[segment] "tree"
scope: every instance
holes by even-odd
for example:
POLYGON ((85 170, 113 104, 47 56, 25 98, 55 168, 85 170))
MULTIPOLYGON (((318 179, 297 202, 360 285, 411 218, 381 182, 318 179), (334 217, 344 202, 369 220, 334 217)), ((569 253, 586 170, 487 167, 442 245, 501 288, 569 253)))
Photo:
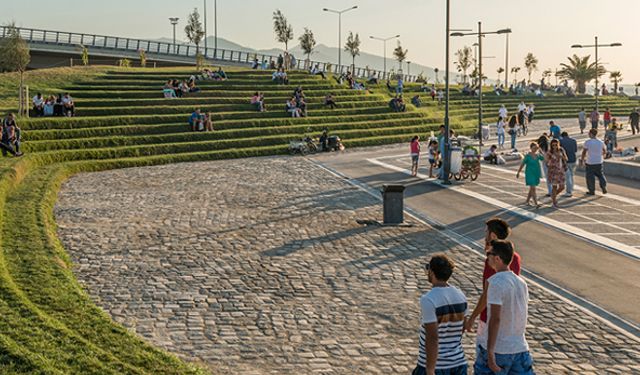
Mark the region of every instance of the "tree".
POLYGON ((605 74, 606 70, 602 65, 598 65, 597 72, 595 62, 589 63, 590 55, 581 57, 574 54, 572 57, 568 57, 569 63, 561 63, 561 69, 558 71, 557 76, 563 79, 567 79, 571 80, 575 83, 577 92, 583 94, 586 92, 586 84, 597 76, 599 77, 605 74))
POLYGON ((312 53, 316 45, 316 42, 312 31, 305 27, 304 32, 299 39, 301 48, 307 56, 307 61, 309 61, 312 53))
POLYGON ((15 23, 11 23, 7 27, 6 35, 0 44, 0 69, 4 71, 18 72, 20 77, 19 94, 19 113, 22 114, 28 111, 27 98, 23 97, 24 89, 24 74, 30 61, 30 51, 28 45, 21 37, 18 29, 16 28, 15 23))
POLYGON ((550 85, 550 78, 553 72, 551 69, 547 69, 542 72, 543 77, 543 82, 545 79, 547 80, 549 85, 550 85))
POLYGON ((522 69, 519 67, 512 67, 511 69, 511 73, 514 73, 514 81, 517 82, 517 73, 522 69))
POLYGON ((398 62, 399 62, 399 70, 402 70, 402 62, 407 58, 408 50, 409 49, 403 49, 399 40, 397 43, 397 47, 394 49, 393 54, 398 62))
POLYGON ((505 70, 504 68, 500 67, 497 69, 498 77, 498 82, 500 82, 501 81, 500 76, 505 70))
POLYGON ((345 45, 345 51, 349 52, 351 54, 352 58, 352 71, 355 71, 355 57, 360 55, 360 50, 359 48, 360 44, 359 34, 355 33, 355 37, 353 33, 354 32, 350 32, 346 42, 345 45))
POLYGON ((293 27, 288 22, 286 18, 278 8, 273 14, 274 27, 274 31, 276 35, 276 40, 281 43, 285 43, 285 51, 288 51, 288 42, 293 40, 294 36, 293 31, 293 27))
POLYGON ((196 45, 196 55, 199 54, 199 45, 202 41, 204 37, 205 33, 202 24, 200 20, 200 15, 196 7, 194 10, 188 17, 188 20, 185 29, 186 36, 188 40, 192 43, 196 45))
POLYGON ((439 82, 438 76, 439 70, 438 68, 434 68, 435 78, 435 83, 438 84, 439 82))
POLYGON ((537 71, 537 65, 539 61, 538 60, 532 53, 528 53, 525 58, 525 60, 524 64, 528 74, 528 82, 531 83, 531 76, 533 72, 533 71, 537 71))
POLYGON ((79 45, 81 49, 81 56, 82 64, 85 66, 89 65, 89 52, 87 47, 83 45, 79 45))
POLYGON ((455 54, 458 60, 454 63, 457 68, 458 72, 463 73, 463 83, 466 83, 467 71, 471 66, 473 62, 472 53, 472 48, 466 46, 456 52, 455 54))
POLYGON ((146 67, 147 61, 146 53, 144 49, 140 49, 139 52, 139 54, 140 66, 144 68, 146 67))
POLYGON ((618 94, 618 88, 619 82, 623 81, 622 80, 622 75, 620 71, 611 71, 609 77, 611 81, 614 85, 614 94, 618 94))

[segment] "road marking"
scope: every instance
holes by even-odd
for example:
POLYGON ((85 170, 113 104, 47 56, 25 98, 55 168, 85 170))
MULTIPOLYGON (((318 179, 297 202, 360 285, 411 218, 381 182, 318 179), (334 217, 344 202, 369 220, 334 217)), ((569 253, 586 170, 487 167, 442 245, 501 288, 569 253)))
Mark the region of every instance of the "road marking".
MULTIPOLYGON (((619 242, 564 223, 504 202, 470 190, 458 185, 444 185, 434 178, 428 178, 425 174, 418 173, 417 177, 445 188, 468 196, 517 215, 527 219, 536 221, 546 225, 554 229, 559 230, 592 243, 608 248, 633 259, 640 260, 640 250, 634 247, 619 242)), ((367 159, 368 162, 378 165, 384 168, 410 175, 412 173, 407 169, 403 168, 380 161, 376 159, 367 159)))
MULTIPOLYGON (((594 318, 615 329, 626 336, 635 341, 640 342, 640 326, 618 315, 603 308, 535 273, 523 268, 522 275, 527 281, 547 291, 552 295, 564 302, 575 306, 594 318)), ((426 225, 439 229, 442 234, 463 247, 483 257, 485 256, 483 247, 472 239, 455 231, 447 228, 447 226, 425 215, 405 206, 406 213, 417 221, 426 225)), ((327 166, 316 160, 306 159, 315 166, 326 171, 369 194, 377 200, 382 201, 381 195, 379 191, 372 188, 365 183, 359 181, 351 178, 327 166)))

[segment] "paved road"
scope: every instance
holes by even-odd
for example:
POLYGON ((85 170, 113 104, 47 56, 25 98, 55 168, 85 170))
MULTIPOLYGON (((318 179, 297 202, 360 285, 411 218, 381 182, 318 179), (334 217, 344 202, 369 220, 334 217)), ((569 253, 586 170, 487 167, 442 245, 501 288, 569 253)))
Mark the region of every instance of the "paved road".
MULTIPOLYGON (((401 183, 407 185, 406 196, 407 206, 445 225, 456 232, 479 242, 483 237, 481 222, 492 216, 499 216, 509 221, 515 229, 513 238, 528 270, 606 310, 637 327, 640 323, 640 273, 638 269, 640 258, 640 203, 638 199, 638 183, 619 179, 610 179, 609 196, 584 197, 581 186, 574 197, 560 199, 561 209, 551 209, 548 197, 542 200, 547 204, 540 210, 529 209, 523 205, 526 195, 524 183, 515 179, 516 162, 504 167, 484 167, 480 179, 472 183, 456 184, 451 188, 446 188, 427 178, 428 170, 421 168, 422 178, 411 178, 408 174, 410 162, 406 154, 406 145, 334 154, 315 155, 314 160, 347 176, 376 189, 384 184, 401 183)), ((530 134, 539 133, 546 125, 546 121, 535 123, 530 134)), ((561 122, 572 133, 577 132, 577 124, 573 127, 561 122)), ((544 196, 547 192, 541 187, 538 191, 538 196, 544 196)), ((583 177, 577 176, 578 185, 584 185, 583 177)), ((626 144, 634 144, 638 139, 626 139, 626 144)), ((526 146, 524 141, 518 147, 526 146)))
MULTIPOLYGON (((301 157, 284 157, 193 163, 129 169, 79 175, 64 184, 56 210, 59 236, 75 263, 74 271, 94 300, 115 319, 155 344, 210 367, 213 374, 409 374, 416 363, 419 317, 418 297, 429 288, 422 266, 432 252, 447 251, 459 264, 452 283, 462 288, 472 302, 478 299, 483 258, 433 227, 414 221, 414 227, 359 226, 355 219, 381 219, 380 201, 301 157)), ((630 337, 530 282, 530 317, 527 335, 539 374, 611 373, 626 375, 640 372, 638 339, 630 337)), ((468 360, 474 360, 474 335, 466 335, 463 342, 468 360)), ((469 224, 474 230, 482 226, 480 219, 469 224)), ((527 263, 533 255, 522 246, 527 263)), ((369 173, 371 181, 381 178, 369 173)), ((432 194, 448 194, 441 190, 432 194)))

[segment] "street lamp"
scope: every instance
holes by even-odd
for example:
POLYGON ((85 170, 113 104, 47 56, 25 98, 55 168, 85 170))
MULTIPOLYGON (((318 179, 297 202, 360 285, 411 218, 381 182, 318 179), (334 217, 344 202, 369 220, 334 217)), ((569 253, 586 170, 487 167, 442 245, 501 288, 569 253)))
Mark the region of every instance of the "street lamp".
POLYGON ((478 66, 479 88, 479 96, 478 117, 479 121, 478 126, 478 135, 480 151, 483 144, 482 136, 483 114, 482 112, 483 108, 482 85, 482 40, 484 36, 492 34, 508 34, 512 32, 511 29, 507 28, 491 32, 482 32, 482 23, 478 21, 478 29, 477 33, 465 33, 457 32, 451 33, 451 36, 461 36, 476 35, 478 38, 478 57, 477 62, 478 66))
POLYGON ((595 69, 596 73, 595 78, 595 103, 596 111, 598 111, 599 105, 599 101, 598 72, 599 74, 598 66, 599 62, 598 61, 598 47, 619 47, 623 45, 619 42, 607 44, 599 44, 597 35, 595 37, 595 44, 591 45, 587 45, 575 44, 570 47, 573 48, 590 48, 595 47, 595 69))
POLYGON ((170 22, 173 27, 173 45, 174 55, 176 52, 176 25, 178 24, 179 18, 177 17, 172 17, 168 19, 170 20, 170 22))
POLYGON ((378 40, 383 42, 383 50, 384 48, 383 54, 384 58, 383 59, 383 80, 385 77, 387 72, 386 65, 386 42, 392 39, 400 38, 400 34, 397 34, 397 35, 386 38, 382 38, 373 36, 370 36, 370 39, 378 40))
POLYGON ((217 31, 217 0, 214 0, 214 53, 213 58, 216 59, 218 44, 217 45, 218 40, 217 31))
POLYGON ((407 68, 408 68, 407 72, 407 76, 410 76, 410 67, 411 61, 407 61, 407 68))
POLYGON ((340 11, 326 8, 323 8, 323 11, 338 14, 339 21, 338 34, 339 38, 338 39, 338 66, 341 72, 342 69, 341 64, 341 54, 342 50, 341 39, 341 14, 358 8, 358 6, 354 6, 340 11))
POLYGON ((204 0, 203 10, 204 18, 204 48, 205 52, 204 55, 206 59, 207 51, 207 8, 206 8, 208 0, 204 0))
POLYGON ((509 39, 510 33, 506 33, 506 38, 505 67, 505 83, 504 85, 505 89, 508 89, 508 83, 509 63, 509 39))

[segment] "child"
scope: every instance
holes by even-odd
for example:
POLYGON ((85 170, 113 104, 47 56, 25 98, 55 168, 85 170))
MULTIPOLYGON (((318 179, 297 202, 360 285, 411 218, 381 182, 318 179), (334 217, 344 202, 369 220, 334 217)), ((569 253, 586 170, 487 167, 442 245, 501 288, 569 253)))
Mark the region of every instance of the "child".
POLYGON ((417 175, 420 150, 419 136, 417 135, 412 138, 410 145, 410 150, 412 162, 411 176, 415 176, 417 175))
POLYGON ((429 142, 428 153, 429 151, 429 161, 430 165, 429 172, 429 178, 433 178, 433 169, 437 162, 439 150, 438 152, 438 141, 434 139, 429 142))

